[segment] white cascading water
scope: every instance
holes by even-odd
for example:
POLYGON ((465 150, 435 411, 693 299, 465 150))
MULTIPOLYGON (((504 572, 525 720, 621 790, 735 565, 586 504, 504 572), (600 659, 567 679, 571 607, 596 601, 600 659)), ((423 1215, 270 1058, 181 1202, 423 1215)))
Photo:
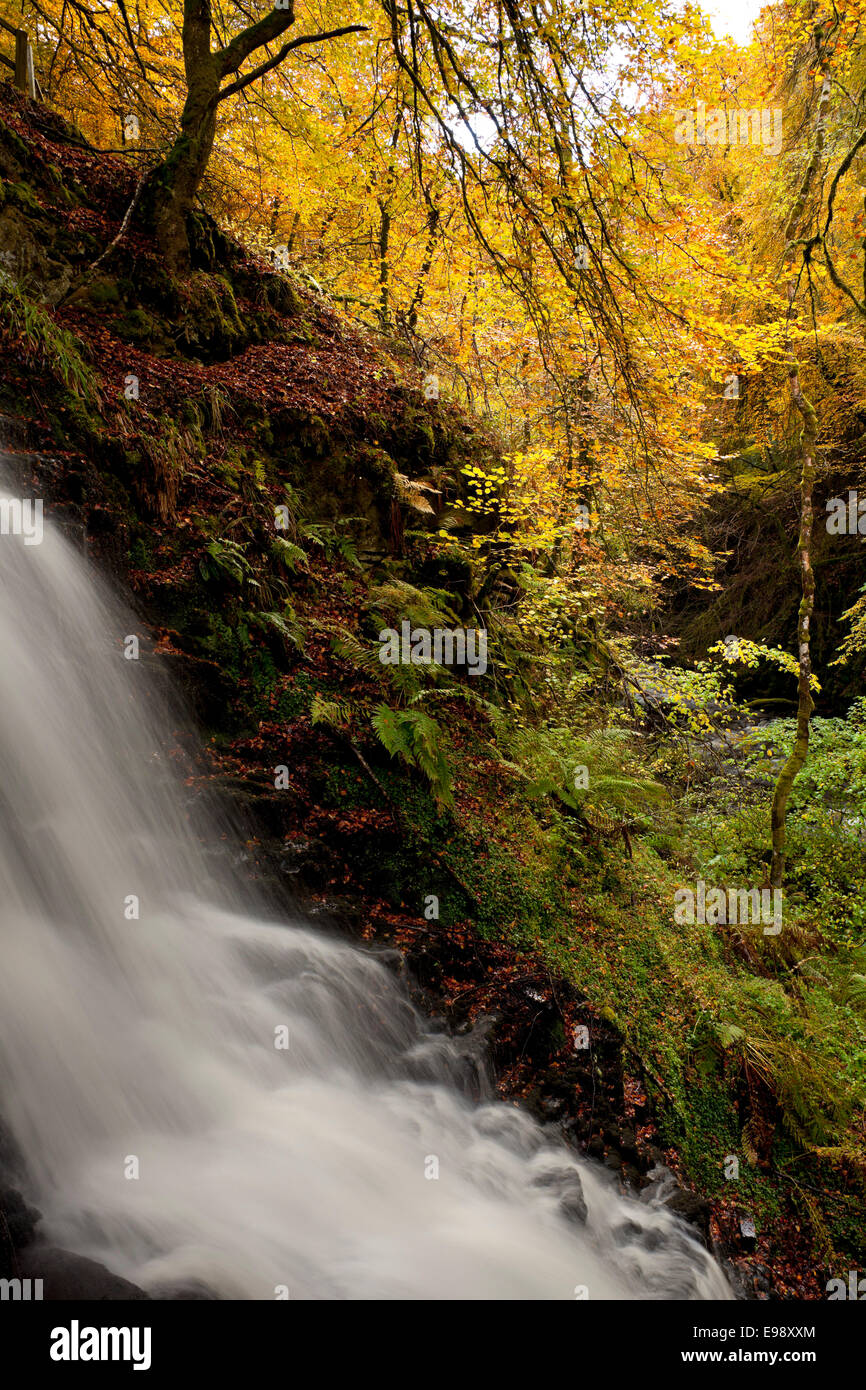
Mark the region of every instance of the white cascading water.
POLYGON ((472 1104, 458 1087, 467 1044, 433 1031, 415 1011, 390 971, 371 955, 301 922, 274 922, 204 850, 189 823, 188 799, 164 749, 172 725, 144 663, 123 659, 123 638, 137 627, 66 540, 47 524, 41 545, 0 535, 0 913, 0 1120, 18 1142, 49 1240, 102 1262, 158 1296, 189 1296, 196 1288, 221 1298, 273 1299, 280 1285, 294 1298, 572 1299, 580 1285, 594 1298, 702 1299, 731 1297, 719 1268, 661 1202, 622 1196, 605 1169, 578 1158, 515 1108, 501 1103, 472 1104), (127 920, 125 905, 133 893, 140 901, 139 919, 127 920), (275 1047, 276 1029, 288 1027, 289 1049, 275 1047), (574 1216, 582 1191, 588 1214, 574 1216))

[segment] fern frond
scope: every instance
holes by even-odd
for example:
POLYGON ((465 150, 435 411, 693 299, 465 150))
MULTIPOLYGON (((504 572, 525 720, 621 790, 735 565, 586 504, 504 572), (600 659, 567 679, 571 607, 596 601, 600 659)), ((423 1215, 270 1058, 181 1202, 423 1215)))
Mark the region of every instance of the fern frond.
POLYGON ((357 713, 357 709, 350 701, 342 701, 328 700, 318 693, 312 701, 310 708, 310 714, 313 725, 322 724, 335 729, 341 730, 352 722, 357 713))
POLYGON ((390 618, 406 618, 415 626, 425 628, 437 628, 460 627, 460 619, 450 606, 453 601, 452 596, 446 591, 430 588, 418 588, 394 577, 386 583, 371 588, 367 604, 368 611, 387 613, 390 618))
POLYGON ((331 637, 331 647, 335 654, 348 662, 356 669, 392 688, 402 698, 409 699, 417 694, 423 677, 422 672, 427 674, 441 672, 441 668, 382 663, 378 648, 367 645, 353 634, 342 628, 326 627, 331 637))
POLYGON ((284 564, 295 573, 299 569, 307 569, 309 564, 309 557, 302 547, 278 535, 272 543, 271 551, 273 556, 284 564))
POLYGON ((371 719, 372 726, 382 744, 391 756, 399 756, 411 764, 415 763, 405 725, 400 721, 399 712, 383 704, 377 707, 371 719))
POLYGON ((866 1009, 866 975, 856 972, 850 974, 845 982, 844 993, 845 1002, 853 1007, 860 1009, 866 1009))
POLYGON ((428 715, 416 710, 396 710, 381 704, 373 714, 371 724, 381 743, 392 756, 397 756, 410 766, 417 767, 427 779, 439 808, 453 807, 453 792, 450 772, 443 748, 443 733, 440 725, 428 715))
POLYGON ((334 653, 350 663, 354 667, 379 680, 386 679, 386 666, 380 661, 378 649, 374 649, 364 644, 357 637, 345 630, 334 630, 331 640, 331 646, 334 653))
MULTIPOLYGON (((461 686, 448 686, 450 687, 421 690, 408 702, 411 706, 423 700, 436 699, 459 699, 482 711, 492 721, 494 715, 500 713, 497 706, 480 696, 472 689, 461 686)), ((426 670, 435 674, 442 674, 444 669, 432 663, 426 670)))
POLYGON ((400 500, 420 513, 434 515, 434 508, 423 494, 432 494, 439 495, 438 490, 432 486, 412 480, 402 473, 394 472, 394 479, 397 495, 400 500))
POLYGON ((595 776, 590 778, 590 788, 586 798, 595 805, 599 804, 612 806, 626 810, 631 809, 635 803, 657 805, 666 801, 669 795, 666 788, 661 784, 647 780, 618 776, 595 776))
POLYGON ((303 652, 304 640, 304 631, 293 615, 289 616, 273 611, 251 613, 252 620, 260 627, 269 627, 275 630, 290 644, 299 650, 303 652))

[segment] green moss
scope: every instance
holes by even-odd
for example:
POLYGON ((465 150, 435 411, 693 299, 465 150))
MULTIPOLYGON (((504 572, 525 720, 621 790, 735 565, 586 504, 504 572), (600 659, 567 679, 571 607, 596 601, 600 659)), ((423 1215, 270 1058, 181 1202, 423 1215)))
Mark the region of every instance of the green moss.
POLYGON ((123 341, 134 343, 144 343, 157 341, 164 337, 164 329, 153 316, 141 307, 132 307, 122 317, 114 320, 113 328, 118 337, 123 341))
POLYGON ((85 292, 85 297, 94 307, 99 308, 119 302, 121 297, 117 283, 112 279, 106 276, 99 276, 88 283, 85 292))
POLYGON ((6 150, 10 152, 21 166, 26 168, 32 165, 34 161, 34 152, 24 139, 4 121, 0 118, 0 142, 6 150))
POLYGON ((12 182, 6 181, 3 186, 5 200, 26 212, 42 214, 42 207, 34 191, 29 184, 22 182, 12 182))
POLYGON ((153 563, 152 552, 145 536, 138 536, 132 542, 127 552, 127 559, 131 568, 142 569, 150 569, 153 563))
POLYGON ((241 320, 231 284, 225 275, 196 271, 181 289, 184 306, 182 323, 176 340, 179 346, 196 350, 207 356, 226 357, 239 350, 249 342, 249 334, 241 320))

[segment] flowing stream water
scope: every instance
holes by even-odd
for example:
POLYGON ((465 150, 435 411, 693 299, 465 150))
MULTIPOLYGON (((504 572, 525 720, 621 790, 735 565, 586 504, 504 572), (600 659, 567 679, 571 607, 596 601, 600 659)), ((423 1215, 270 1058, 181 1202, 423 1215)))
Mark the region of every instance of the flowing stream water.
POLYGON ((137 623, 64 537, 47 522, 41 544, 0 535, 0 944, 0 1118, 26 1159, 29 1196, 43 1212, 42 1229, 52 1242, 93 1258, 159 1296, 191 1296, 196 1288, 221 1298, 548 1298, 695 1299, 731 1297, 720 1268, 660 1201, 621 1195, 607 1170, 580 1158, 511 1105, 472 1102, 461 1090, 466 1044, 433 1029, 412 1007, 399 981, 376 957, 298 919, 275 921, 202 841, 191 824, 191 796, 171 761, 172 713, 145 662, 124 659, 123 639, 137 623))

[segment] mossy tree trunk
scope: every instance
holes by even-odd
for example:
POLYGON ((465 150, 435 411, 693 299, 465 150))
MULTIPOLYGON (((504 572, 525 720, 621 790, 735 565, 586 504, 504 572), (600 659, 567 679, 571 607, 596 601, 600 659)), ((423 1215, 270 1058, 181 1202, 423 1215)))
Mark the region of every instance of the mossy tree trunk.
MULTIPOLYGON (((791 359, 788 372, 791 395, 803 421, 800 443, 801 464, 798 551, 801 580, 801 598, 798 615, 798 702, 797 729, 793 747, 780 772, 775 786, 771 810, 771 834, 772 848, 770 884, 775 890, 784 887, 787 806, 794 783, 808 757, 811 717, 813 710, 810 628, 814 605, 815 586, 811 560, 816 441, 818 424, 815 409, 802 392, 797 362, 791 359)), ((830 66, 832 51, 828 41, 836 23, 819 20, 813 29, 815 52, 822 83, 818 99, 813 147, 785 228, 785 263, 792 268, 797 248, 802 246, 803 262, 808 262, 815 238, 804 245, 796 239, 808 209, 813 186, 824 154, 832 84, 830 66)), ((793 316, 797 281, 796 276, 788 285, 789 311, 793 316)))
POLYGON ((219 83, 213 58, 209 58, 196 69, 194 77, 188 80, 188 95, 182 112, 180 134, 164 162, 151 178, 154 228, 162 253, 173 273, 183 273, 189 269, 188 216, 192 209, 212 152, 216 128, 216 100, 219 83))
POLYGON ((180 275, 189 269, 188 217, 206 171, 214 145, 218 104, 276 68, 293 49, 364 29, 364 25, 349 25, 330 31, 300 36, 271 53, 241 76, 236 76, 246 59, 284 34, 295 22, 294 0, 288 0, 245 28, 221 48, 211 50, 213 26, 211 0, 184 0, 182 36, 186 91, 178 138, 166 157, 150 177, 144 204, 152 219, 160 247, 172 272, 180 275))
POLYGON ((801 441, 801 480, 800 491, 801 509, 798 548, 802 592, 798 620, 798 653, 799 659, 797 731, 793 747, 777 779, 771 809, 772 857, 770 878, 771 888, 781 888, 783 884, 785 860, 787 805, 794 782, 805 763, 808 754, 811 716, 814 707, 811 692, 810 624, 814 607, 815 584, 811 561, 817 418, 814 408, 802 392, 797 364, 792 362, 789 373, 792 397, 803 418, 801 441))

